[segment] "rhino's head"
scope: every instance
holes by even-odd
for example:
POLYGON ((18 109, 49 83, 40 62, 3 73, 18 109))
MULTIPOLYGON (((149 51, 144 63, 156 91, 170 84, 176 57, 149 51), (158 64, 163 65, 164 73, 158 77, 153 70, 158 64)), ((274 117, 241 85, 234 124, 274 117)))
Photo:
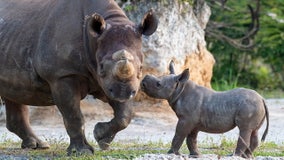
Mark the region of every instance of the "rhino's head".
POLYGON ((146 75, 142 81, 141 84, 141 89, 149 96, 154 98, 165 99, 169 100, 173 94, 179 87, 180 86, 187 82, 187 81, 189 78, 189 70, 187 69, 184 70, 181 74, 177 75, 176 76, 174 70, 173 66, 173 62, 172 60, 169 66, 170 74, 165 76, 158 77, 151 75, 146 75))
POLYGON ((142 51, 142 35, 151 35, 157 29, 158 21, 151 9, 144 17, 140 25, 136 25, 128 20, 124 25, 120 22, 115 22, 109 23, 103 19, 103 17, 97 14, 93 15, 91 19, 88 24, 88 31, 91 36, 95 42, 93 44, 89 44, 93 46, 92 52, 94 52, 95 56, 94 60, 96 64, 96 78, 102 89, 109 99, 118 101, 123 102, 130 99, 135 96, 139 88, 142 76, 142 65, 144 57, 142 51))

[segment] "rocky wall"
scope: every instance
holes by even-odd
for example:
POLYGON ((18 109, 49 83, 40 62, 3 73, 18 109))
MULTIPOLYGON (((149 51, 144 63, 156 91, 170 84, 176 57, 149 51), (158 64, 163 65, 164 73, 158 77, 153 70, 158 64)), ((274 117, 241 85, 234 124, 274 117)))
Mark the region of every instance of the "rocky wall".
MULTIPOLYGON (((213 67, 215 60, 211 53, 206 49, 205 34, 204 30, 209 19, 211 11, 205 2, 200 3, 196 3, 194 7, 187 3, 176 0, 163 0, 159 1, 147 0, 134 0, 124 3, 119 3, 132 21, 139 23, 144 14, 151 8, 153 8, 159 20, 159 25, 157 31, 152 35, 148 37, 145 36, 143 42, 143 51, 145 55, 144 67, 143 74, 154 74, 159 76, 161 75, 168 74, 168 65, 171 60, 174 60, 176 73, 180 73, 184 68, 189 68, 190 72, 190 79, 201 85, 205 86, 209 88, 211 87, 210 83, 212 75, 213 67)), ((137 99, 141 99, 140 94, 137 99)))

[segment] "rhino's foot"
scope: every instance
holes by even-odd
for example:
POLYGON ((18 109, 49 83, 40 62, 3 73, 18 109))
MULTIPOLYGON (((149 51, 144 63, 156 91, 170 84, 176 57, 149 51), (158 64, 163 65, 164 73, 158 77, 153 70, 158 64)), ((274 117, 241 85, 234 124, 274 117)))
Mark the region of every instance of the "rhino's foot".
POLYGON ((108 150, 111 142, 113 141, 114 137, 114 135, 110 135, 107 131, 107 123, 97 123, 97 124, 94 129, 93 133, 94 137, 98 143, 99 147, 103 150, 108 150))
POLYGON ((189 155, 189 158, 200 158, 201 156, 201 154, 199 152, 195 151, 191 151, 189 155))
POLYGON ((24 139, 21 145, 21 148, 26 149, 26 148, 33 149, 46 149, 50 148, 50 145, 46 142, 44 142, 38 139, 32 138, 26 140, 25 141, 24 139))
POLYGON ((200 158, 202 156, 199 154, 189 154, 189 158, 200 158))
POLYGON ((181 155, 179 152, 180 151, 176 151, 172 149, 171 149, 166 153, 170 154, 181 155))
POLYGON ((251 154, 234 154, 236 153, 228 155, 226 156, 236 156, 241 157, 247 159, 253 159, 253 155, 251 154))
POLYGON ((92 155, 94 154, 94 150, 93 147, 88 144, 80 145, 74 144, 70 144, 70 145, 67 149, 67 155, 70 156, 88 155, 92 155))
POLYGON ((110 146, 110 144, 112 141, 114 137, 108 137, 110 138, 105 138, 98 140, 97 141, 100 148, 100 149, 104 150, 108 150, 110 146))

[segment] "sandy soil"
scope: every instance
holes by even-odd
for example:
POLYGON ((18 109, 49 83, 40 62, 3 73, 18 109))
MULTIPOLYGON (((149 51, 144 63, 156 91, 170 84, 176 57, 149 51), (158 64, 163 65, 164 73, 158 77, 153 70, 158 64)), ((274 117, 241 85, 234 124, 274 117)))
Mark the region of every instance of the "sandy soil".
MULTIPOLYGON (((177 119, 174 113, 165 101, 159 101, 155 103, 145 103, 134 102, 133 105, 135 112, 135 116, 130 125, 124 130, 118 133, 114 141, 122 143, 133 142, 160 141, 168 143, 172 140, 174 133, 177 119)), ((69 140, 63 124, 61 116, 55 106, 51 107, 39 107, 35 110, 31 111, 31 120, 33 128, 37 135, 46 140, 61 140, 68 142, 69 140)), ((93 134, 93 129, 96 123, 102 121, 109 121, 112 117, 113 110, 106 104, 100 101, 88 98, 82 101, 82 110, 86 119, 86 136, 89 141, 94 141, 93 134)), ((270 114, 270 125, 269 132, 266 138, 266 141, 270 141, 284 145, 284 99, 266 99, 270 114)), ((208 141, 218 144, 222 138, 233 140, 237 140, 238 132, 236 128, 233 130, 223 134, 215 134, 199 133, 198 142, 200 143, 208 141)), ((0 141, 4 141, 6 139, 20 140, 18 137, 8 131, 5 127, 5 122, 2 118, 0 128, 0 141)), ((144 155, 146 156, 139 159, 161 159, 161 156, 157 155, 144 155)), ((266 123, 265 122, 259 133, 262 136, 266 123)), ((176 157, 172 155, 172 159, 185 159, 181 157, 176 157)), ((219 159, 215 156, 208 156, 212 159, 219 159)), ((166 155, 162 155, 162 159, 168 159, 166 155)), ((207 159, 206 156, 203 158, 207 159)))

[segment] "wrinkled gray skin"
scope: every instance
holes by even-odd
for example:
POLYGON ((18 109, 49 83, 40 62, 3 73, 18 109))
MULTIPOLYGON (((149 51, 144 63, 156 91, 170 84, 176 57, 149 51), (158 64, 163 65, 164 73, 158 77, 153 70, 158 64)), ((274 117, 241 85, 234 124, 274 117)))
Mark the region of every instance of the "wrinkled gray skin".
POLYGON ((139 87, 141 78, 143 55, 141 51, 141 35, 150 35, 156 30, 158 21, 151 10, 142 17, 141 24, 137 25, 130 21, 116 3, 112 0, 0 0, 0 95, 5 101, 6 106, 7 128, 23 139, 22 148, 49 148, 48 144, 40 140, 31 129, 30 125, 27 105, 42 106, 56 105, 62 114, 65 126, 70 139, 70 144, 67 150, 69 154, 74 153, 94 153, 93 147, 86 141, 84 130, 84 118, 80 109, 80 100, 89 94, 110 104, 114 110, 114 118, 109 122, 96 124, 94 131, 94 136, 102 149, 107 149, 117 132, 127 127, 132 117, 132 111, 128 104, 129 100, 134 97, 139 87))
POLYGON ((199 131, 211 133, 224 133, 238 126, 240 133, 235 151, 233 155, 249 158, 252 157, 252 153, 258 145, 258 131, 266 116, 267 126, 262 139, 263 141, 268 131, 269 121, 268 117, 269 117, 267 108, 263 99, 258 93, 252 90, 241 88, 231 90, 223 92, 217 92, 198 85, 189 80, 189 73, 188 68, 178 75, 174 75, 173 62, 170 62, 170 70, 171 74, 158 78, 151 75, 146 75, 141 83, 141 89, 148 95, 153 98, 166 99, 178 117, 178 121, 174 138, 173 137, 171 148, 168 153, 179 154, 179 150, 185 138, 186 138, 186 143, 192 157, 198 157, 200 154, 197 148, 197 135, 199 131))

